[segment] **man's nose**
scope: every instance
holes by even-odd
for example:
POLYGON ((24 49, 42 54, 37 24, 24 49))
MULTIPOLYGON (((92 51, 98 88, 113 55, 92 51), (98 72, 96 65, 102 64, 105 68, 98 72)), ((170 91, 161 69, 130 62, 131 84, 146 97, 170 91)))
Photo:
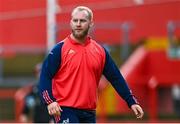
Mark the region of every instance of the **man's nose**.
POLYGON ((81 24, 81 22, 79 21, 77 21, 77 26, 80 26, 81 24))

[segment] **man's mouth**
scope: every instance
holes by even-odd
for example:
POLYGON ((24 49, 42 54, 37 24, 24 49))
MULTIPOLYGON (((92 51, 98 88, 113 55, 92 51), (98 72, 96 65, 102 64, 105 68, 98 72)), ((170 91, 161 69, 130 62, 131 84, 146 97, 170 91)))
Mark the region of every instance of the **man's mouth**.
POLYGON ((83 31, 82 29, 75 29, 75 31, 79 33, 83 31))
POLYGON ((83 29, 76 29, 74 30, 80 31, 83 29))

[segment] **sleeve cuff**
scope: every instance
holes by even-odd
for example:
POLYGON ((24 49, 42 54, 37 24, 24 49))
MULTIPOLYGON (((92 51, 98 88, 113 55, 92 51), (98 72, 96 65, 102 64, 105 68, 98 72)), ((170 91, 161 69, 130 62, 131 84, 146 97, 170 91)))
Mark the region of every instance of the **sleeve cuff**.
POLYGON ((131 108, 131 106, 135 104, 139 104, 139 103, 136 98, 132 95, 126 102, 127 102, 129 108, 131 108))

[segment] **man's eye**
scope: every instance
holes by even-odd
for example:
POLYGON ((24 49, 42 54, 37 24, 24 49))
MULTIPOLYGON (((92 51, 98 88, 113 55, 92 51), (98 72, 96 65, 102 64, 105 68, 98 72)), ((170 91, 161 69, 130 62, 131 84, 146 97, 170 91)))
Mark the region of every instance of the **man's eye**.
POLYGON ((86 22, 86 20, 79 20, 82 22, 86 22))
POLYGON ((78 22, 78 20, 73 20, 73 22, 78 22))

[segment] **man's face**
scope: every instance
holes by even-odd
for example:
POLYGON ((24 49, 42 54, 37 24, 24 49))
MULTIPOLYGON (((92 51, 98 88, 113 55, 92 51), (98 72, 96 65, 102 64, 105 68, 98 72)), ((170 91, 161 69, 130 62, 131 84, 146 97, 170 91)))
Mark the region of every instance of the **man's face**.
POLYGON ((87 36, 90 26, 92 22, 90 20, 88 16, 88 14, 85 10, 83 11, 75 11, 72 15, 71 21, 70 23, 73 36, 77 39, 82 39, 86 36, 87 36))

